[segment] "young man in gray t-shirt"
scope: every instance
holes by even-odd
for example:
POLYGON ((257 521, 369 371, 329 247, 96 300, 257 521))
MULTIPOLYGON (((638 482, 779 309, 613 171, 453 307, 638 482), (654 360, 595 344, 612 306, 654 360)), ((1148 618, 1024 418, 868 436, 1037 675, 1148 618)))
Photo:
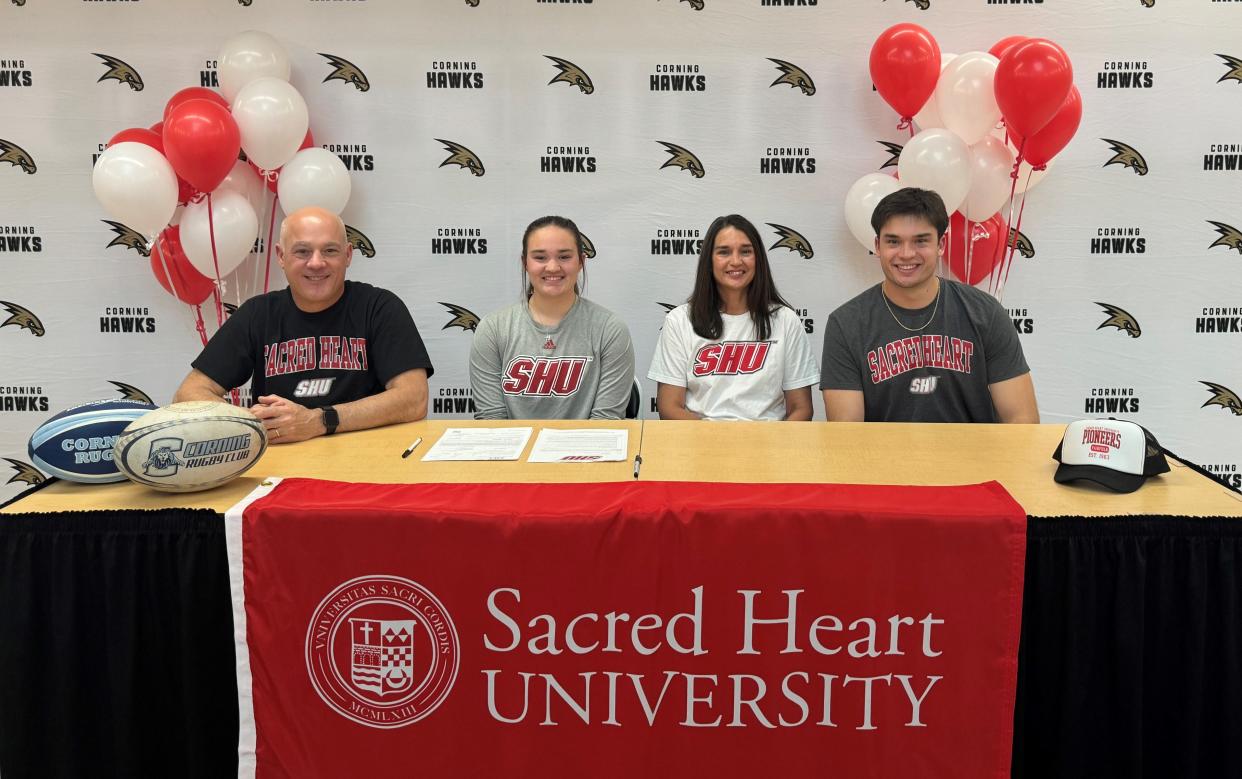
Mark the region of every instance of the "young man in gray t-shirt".
POLYGON ((829 421, 992 422, 1039 423, 1039 417, 1032 380, 1015 330, 1006 312, 992 296, 968 286, 936 277, 940 257, 945 250, 948 216, 939 194, 907 187, 880 200, 871 218, 876 234, 875 249, 885 280, 842 305, 830 315, 824 338, 820 384, 829 421))

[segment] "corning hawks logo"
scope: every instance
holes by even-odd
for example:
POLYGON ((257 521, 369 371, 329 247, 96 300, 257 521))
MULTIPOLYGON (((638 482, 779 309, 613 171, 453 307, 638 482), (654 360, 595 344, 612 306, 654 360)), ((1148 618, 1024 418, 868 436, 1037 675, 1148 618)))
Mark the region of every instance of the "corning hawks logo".
POLYGON ((559 73, 548 82, 549 86, 559 82, 566 83, 579 88, 583 94, 591 94, 594 90, 593 82, 587 73, 575 64, 567 60, 550 55, 543 55, 554 63, 559 73))
POLYGON ((465 0, 466 5, 470 7, 478 7, 480 0, 465 0))
POLYGON ((705 0, 680 0, 680 2, 685 2, 689 4, 692 9, 696 11, 700 11, 704 9, 705 5, 705 0))
POLYGON ((45 328, 37 316, 29 310, 17 304, 0 300, 0 305, 9 312, 10 316, 0 324, 0 328, 12 325, 29 331, 39 338, 45 334, 45 328))
POLYGON ((596 249, 592 241, 584 234, 580 233, 581 240, 580 245, 581 251, 585 259, 595 258, 596 254, 596 249))
POLYGON ((475 332, 480 320, 477 314, 463 307, 456 304, 445 302, 439 302, 439 304, 445 307, 453 316, 441 329, 444 330, 453 327, 458 327, 466 331, 475 332))
POLYGON ((657 141, 672 157, 661 165, 661 169, 669 167, 683 168, 696 178, 703 178, 705 174, 704 166, 697 156, 683 147, 669 142, 657 141))
POLYGON ((1016 249, 1024 258, 1033 258, 1035 255, 1035 250, 1033 244, 1027 236, 1019 231, 1011 227, 1009 233, 1009 246, 1016 249))
POLYGON ((1110 316, 1098 326, 1097 330, 1106 327, 1113 327, 1127 334, 1133 338, 1141 337, 1141 329, 1136 319, 1123 309, 1108 303, 1095 302, 1110 316))
POLYGON ((1154 6, 1155 0, 1140 0, 1141 6, 1149 8, 1154 6))
POLYGON ((1208 247, 1209 249, 1218 246, 1223 246, 1227 248, 1235 249, 1242 255, 1242 231, 1227 224, 1210 220, 1206 220, 1208 223, 1213 225, 1221 236, 1208 247))
POLYGON ((25 5, 26 1, 27 0, 12 0, 13 5, 20 7, 25 5))
POLYGON ((671 312, 679 304, 671 304, 657 301, 657 305, 658 305, 664 308, 666 312, 671 312))
POLYGON ((1218 53, 1216 56, 1220 57, 1230 69, 1225 74, 1219 78, 1217 83, 1227 80, 1235 80, 1242 84, 1242 59, 1228 55, 1218 53))
POLYGON ((1236 416, 1242 416, 1242 401, 1237 394, 1228 388, 1216 383, 1201 380, 1200 383, 1205 385, 1213 396, 1200 407, 1204 408, 1211 405, 1218 405, 1230 411, 1236 416))
MULTIPOLYGON (((930 0, 906 0, 906 2, 913 2, 917 9, 922 10, 928 10, 930 7, 930 0)), ((1143 0, 1143 2, 1147 2, 1149 0, 1143 0)))
POLYGON ((16 473, 5 484, 24 483, 33 486, 38 485, 46 481, 46 477, 31 465, 22 461, 6 457, 4 458, 11 466, 16 473))
POLYGON ((11 165, 19 167, 28 174, 34 174, 38 168, 28 152, 10 141, 0 139, 0 162, 7 162, 11 165))
POLYGON ((884 141, 876 141, 881 145, 890 153, 890 157, 880 166, 880 170, 887 167, 896 167, 903 149, 903 145, 892 142, 884 141))
POLYGON ((1122 142, 1104 138, 1100 139, 1109 145, 1114 154, 1104 165, 1103 168, 1117 163, 1124 167, 1131 168, 1140 176, 1146 176, 1149 170, 1146 160, 1136 149, 1122 142))
POLYGON ((805 260, 814 257, 814 252, 808 240, 795 230, 778 224, 768 223, 777 233, 780 239, 770 247, 769 251, 779 248, 783 248, 799 253, 805 260))
POLYGON ((227 315, 231 316, 237 311, 238 307, 236 304, 229 303, 223 301, 222 306, 227 315))
POLYGON ((324 53, 318 53, 327 60, 334 69, 324 78, 323 83, 333 80, 340 80, 347 84, 352 84, 358 91, 365 92, 370 89, 370 84, 365 74, 355 65, 347 60, 332 54, 324 53))
POLYGON ((486 173, 483 164, 477 155, 465 147, 455 142, 441 139, 434 139, 443 145, 444 149, 451 154, 438 166, 456 165, 471 172, 474 176, 482 176, 486 173))
POLYGON ((104 74, 98 79, 97 83, 110 79, 116 80, 120 83, 126 84, 134 91, 143 91, 144 83, 141 77, 133 67, 119 59, 106 54, 92 53, 103 61, 108 67, 104 74))
POLYGON ((239 5, 246 7, 251 6, 253 0, 238 0, 239 5))
POLYGON ((143 391, 131 385, 119 381, 109 380, 109 383, 114 385, 122 395, 123 399, 154 405, 154 401, 143 391))
POLYGON ((100 220, 110 227, 116 235, 105 248, 119 246, 135 250, 143 257, 150 257, 150 251, 145 238, 131 228, 119 222, 108 220, 100 220))
POLYGON ((374 245, 366 235, 356 228, 346 225, 345 227, 347 240, 352 246, 366 258, 371 258, 375 256, 376 252, 374 245))
POLYGON ((798 88, 805 95, 809 96, 815 94, 816 88, 812 79, 803 69, 789 62, 774 58, 766 58, 771 62, 775 64, 782 75, 771 83, 769 87, 774 87, 780 84, 787 84, 791 87, 798 88))

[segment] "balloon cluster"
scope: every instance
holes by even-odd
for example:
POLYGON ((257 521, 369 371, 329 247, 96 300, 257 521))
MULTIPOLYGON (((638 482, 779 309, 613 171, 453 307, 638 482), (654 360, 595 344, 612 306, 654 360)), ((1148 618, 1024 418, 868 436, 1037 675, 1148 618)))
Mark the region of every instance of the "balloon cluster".
MULTIPOLYGON (((165 290, 196 307, 215 293, 217 297, 221 279, 234 271, 250 255, 259 233, 259 214, 265 210, 265 181, 287 212, 312 204, 340 213, 348 201, 351 187, 348 171, 336 155, 313 146, 306 101, 290 83, 290 58, 278 41, 264 32, 246 31, 227 40, 217 61, 220 92, 192 86, 175 93, 165 106, 162 120, 148 128, 132 128, 116 133, 96 162, 92 175, 95 195, 109 215, 147 238, 155 250, 150 253, 153 273, 165 290), (177 224, 172 224, 179 204, 185 207, 177 224)), ((274 222, 275 201, 270 206, 274 222)))
MULTIPOLYGON (((874 237, 869 218, 880 199, 906 185, 937 191, 951 215, 948 266, 955 277, 976 285, 999 267, 1006 273, 1013 256, 1012 236, 1021 225, 1021 207, 1015 231, 1009 230, 1015 199, 1040 182, 1052 160, 1068 143, 1078 129, 1082 112, 1081 96, 1073 83, 1072 65, 1065 51, 1050 40, 1014 35, 997 42, 988 52, 974 51, 958 55, 942 53, 934 37, 921 26, 906 23, 893 26, 881 34, 870 51, 870 75, 878 93, 902 117, 898 129, 909 129, 911 137, 899 153, 897 178, 876 172, 862 177, 848 191, 845 202, 846 221, 853 235, 866 249, 872 249, 874 237), (1006 202, 1010 203, 1009 220, 999 214, 1006 202)), ((994 289, 999 290, 1001 272, 993 276, 994 289)))

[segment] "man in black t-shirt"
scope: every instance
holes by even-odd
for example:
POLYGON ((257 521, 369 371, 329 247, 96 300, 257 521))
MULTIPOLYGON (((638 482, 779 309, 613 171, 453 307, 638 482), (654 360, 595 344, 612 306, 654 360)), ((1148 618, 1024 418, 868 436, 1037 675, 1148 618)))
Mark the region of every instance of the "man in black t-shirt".
POLYGON ((875 249, 885 280, 842 305, 830 315, 824 337, 820 384, 829 421, 988 422, 1039 423, 1039 417, 1031 375, 1010 318, 994 297, 971 286, 936 277, 940 257, 944 252, 948 216, 939 194, 909 187, 881 199, 871 218, 876 234, 875 249))
POLYGON ((243 304, 224 324, 192 364, 192 369, 177 391, 173 401, 218 400, 228 390, 250 379, 255 405, 250 409, 262 420, 272 443, 289 443, 339 431, 358 430, 421 419, 426 415, 429 378, 434 370, 406 305, 390 291, 344 279, 354 248, 347 240, 343 222, 333 212, 307 207, 290 214, 282 223, 277 255, 289 288, 254 297, 243 304))

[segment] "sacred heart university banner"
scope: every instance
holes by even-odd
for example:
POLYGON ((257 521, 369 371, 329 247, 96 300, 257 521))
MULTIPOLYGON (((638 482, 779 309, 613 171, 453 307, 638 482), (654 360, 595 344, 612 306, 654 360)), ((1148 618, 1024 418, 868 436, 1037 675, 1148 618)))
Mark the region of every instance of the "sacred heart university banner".
POLYGON ((1025 514, 998 483, 958 487, 681 483, 371 485, 272 479, 227 516, 241 704, 240 775, 265 777, 639 777, 810 776, 821 777, 1005 777, 1009 775, 1025 548, 1025 514))

